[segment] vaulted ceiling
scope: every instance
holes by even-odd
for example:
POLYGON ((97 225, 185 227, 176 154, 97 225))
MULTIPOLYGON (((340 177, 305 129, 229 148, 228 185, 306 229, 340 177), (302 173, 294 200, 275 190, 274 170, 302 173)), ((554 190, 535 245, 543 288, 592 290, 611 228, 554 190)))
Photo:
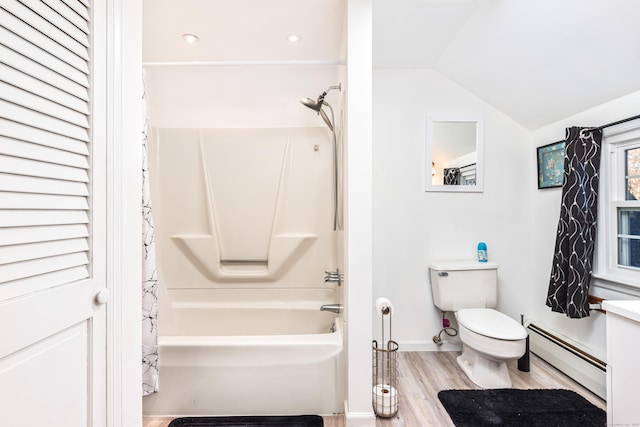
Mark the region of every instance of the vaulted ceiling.
MULTIPOLYGON (((534 129, 640 89, 640 0, 373 0, 373 42, 374 68, 426 68, 438 71, 514 119, 528 129, 534 129)), ((199 62, 287 61, 336 62, 344 59, 345 0, 144 0, 144 61, 150 62, 194 61, 199 62), (195 33, 201 38, 198 44, 186 47, 180 38, 183 33, 195 33), (287 34, 299 34, 303 39, 292 45, 286 40, 287 34)))
POLYGON ((398 68, 432 68, 450 78, 528 128, 534 129, 640 89, 640 1, 622 0, 374 0, 374 66, 398 68))

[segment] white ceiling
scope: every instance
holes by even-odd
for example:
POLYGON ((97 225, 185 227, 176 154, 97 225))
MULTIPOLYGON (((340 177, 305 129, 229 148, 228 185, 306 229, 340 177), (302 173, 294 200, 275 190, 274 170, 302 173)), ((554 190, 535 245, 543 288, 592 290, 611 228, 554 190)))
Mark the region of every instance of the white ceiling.
POLYGON ((309 61, 336 61, 341 53, 345 15, 345 0, 143 0, 143 61, 148 62, 165 62, 184 61, 207 62, 309 61), (185 34, 196 34, 200 40, 196 44, 186 45, 180 35, 185 34), (299 34, 303 39, 294 45, 286 39, 289 34, 299 34))
POLYGON ((616 0, 374 0, 374 66, 385 68, 432 68, 453 80, 529 129, 534 129, 640 89, 640 1, 616 0))
MULTIPOLYGON (((441 73, 500 110, 527 128, 534 129, 640 89, 640 0, 373 0, 373 51, 375 68, 431 68, 441 73)), ((297 61, 319 63, 340 61, 344 56, 345 0, 144 0, 144 62, 194 61, 199 62, 278 62, 297 61), (199 43, 187 47, 179 36, 192 32, 200 37, 199 43), (292 46, 285 38, 290 32, 302 35, 302 41, 292 46)))

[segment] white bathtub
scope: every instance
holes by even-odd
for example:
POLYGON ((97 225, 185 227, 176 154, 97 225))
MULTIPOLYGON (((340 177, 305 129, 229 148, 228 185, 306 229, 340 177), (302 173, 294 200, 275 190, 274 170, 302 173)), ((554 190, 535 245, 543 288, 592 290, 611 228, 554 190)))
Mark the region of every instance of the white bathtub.
POLYGON ((171 330, 179 334, 159 336, 160 392, 143 398, 145 415, 261 415, 330 414, 343 412, 344 391, 343 364, 343 332, 342 317, 332 313, 319 311, 320 304, 266 304, 252 303, 251 306, 199 301, 201 302, 173 304, 171 330))

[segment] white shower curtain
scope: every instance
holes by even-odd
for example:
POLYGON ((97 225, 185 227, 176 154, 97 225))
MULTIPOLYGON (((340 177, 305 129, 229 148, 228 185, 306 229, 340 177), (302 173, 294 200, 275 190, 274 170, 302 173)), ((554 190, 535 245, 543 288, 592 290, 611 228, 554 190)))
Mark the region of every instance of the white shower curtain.
POLYGON ((142 382, 143 396, 153 393, 158 391, 158 361, 157 328, 158 303, 157 294, 157 276, 155 252, 154 229, 152 214, 148 162, 148 128, 146 106, 146 93, 143 91, 144 125, 142 143, 143 156, 142 165, 143 178, 142 187, 142 239, 143 249, 142 270, 143 274, 142 281, 142 366, 143 375, 142 382))

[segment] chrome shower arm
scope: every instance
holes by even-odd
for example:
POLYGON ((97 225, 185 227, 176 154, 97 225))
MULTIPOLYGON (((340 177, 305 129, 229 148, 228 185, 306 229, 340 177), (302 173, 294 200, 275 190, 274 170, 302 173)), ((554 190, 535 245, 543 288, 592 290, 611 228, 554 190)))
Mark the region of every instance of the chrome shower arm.
POLYGON ((323 94, 324 95, 326 95, 329 91, 337 89, 337 90, 341 91, 341 83, 337 84, 339 85, 329 86, 323 94))
POLYGON ((331 90, 335 90, 336 89, 340 91, 341 91, 341 83, 340 83, 337 85, 332 86, 328 87, 319 97, 318 96, 317 103, 322 103, 325 97, 331 90))

